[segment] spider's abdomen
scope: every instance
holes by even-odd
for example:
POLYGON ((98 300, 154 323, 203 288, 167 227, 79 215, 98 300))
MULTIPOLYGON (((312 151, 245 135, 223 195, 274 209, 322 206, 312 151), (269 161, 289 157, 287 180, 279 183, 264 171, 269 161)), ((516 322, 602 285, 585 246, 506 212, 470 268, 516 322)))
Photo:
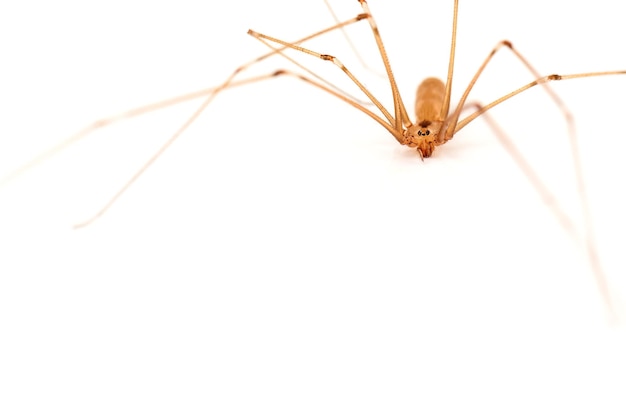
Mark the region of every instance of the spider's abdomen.
POLYGON ((428 122, 441 121, 441 111, 445 94, 445 86, 443 82, 437 78, 432 77, 426 79, 418 86, 415 104, 415 110, 417 121, 417 125, 424 121, 428 122))

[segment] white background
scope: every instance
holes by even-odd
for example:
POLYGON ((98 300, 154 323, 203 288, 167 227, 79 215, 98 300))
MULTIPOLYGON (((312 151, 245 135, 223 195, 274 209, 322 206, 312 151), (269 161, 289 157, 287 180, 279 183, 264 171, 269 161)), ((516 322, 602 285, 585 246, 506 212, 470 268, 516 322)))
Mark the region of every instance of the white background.
MULTIPOLYGON (((399 146, 377 123, 338 100, 290 77, 229 90, 218 96, 198 122, 97 222, 76 232, 70 227, 92 215, 201 103, 193 102, 105 128, 0 188, 0 381, 2 414, 492 414, 625 414, 626 378, 624 326, 610 326, 581 242, 567 234, 482 121, 475 121, 423 163, 413 150, 399 146)), ((146 2, 125 0, 94 4, 67 2, 0 5, 0 111, 0 177, 104 115, 221 83, 235 67, 265 52, 264 46, 245 34, 248 28, 291 41, 333 23, 322 1, 206 2, 146 2)), ((501 2, 484 0, 460 4, 454 101, 498 39, 509 39, 543 74, 625 69, 622 13, 616 2, 601 0, 579 5, 564 1, 501 2)), ((618 311, 624 314, 625 265, 623 98, 626 93, 626 75, 564 82, 553 86, 575 115, 600 255, 618 311)), ((446 76, 452 1, 384 2, 373 0, 370 5, 379 25, 405 101, 411 109, 417 82, 430 75, 446 76)), ((493 117, 520 147, 577 225, 581 227, 564 118, 539 87, 493 110, 493 117)), ((485 103, 533 79, 508 52, 501 52, 476 88, 473 98, 485 103)), ((386 83, 360 66, 340 35, 318 39, 310 47, 339 57, 389 106, 386 83)), ((364 21, 350 33, 366 61, 381 69, 372 36, 364 21)), ((329 64, 303 56, 302 62, 347 90, 354 91, 344 74, 329 64)), ((357 2, 333 2, 344 19, 362 12, 357 2)), ((279 57, 250 71, 251 75, 270 72, 287 64, 279 57)))

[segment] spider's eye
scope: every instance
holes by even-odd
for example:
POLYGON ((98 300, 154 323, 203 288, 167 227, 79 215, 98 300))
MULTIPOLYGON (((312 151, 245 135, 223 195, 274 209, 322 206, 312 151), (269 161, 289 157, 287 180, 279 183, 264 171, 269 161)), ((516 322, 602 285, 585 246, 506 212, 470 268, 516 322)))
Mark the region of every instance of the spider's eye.
POLYGON ((418 136, 421 136, 422 134, 422 132, 420 131, 418 131, 418 136))
POLYGON ((426 132, 426 135, 429 135, 430 133, 430 132, 428 129, 426 132))

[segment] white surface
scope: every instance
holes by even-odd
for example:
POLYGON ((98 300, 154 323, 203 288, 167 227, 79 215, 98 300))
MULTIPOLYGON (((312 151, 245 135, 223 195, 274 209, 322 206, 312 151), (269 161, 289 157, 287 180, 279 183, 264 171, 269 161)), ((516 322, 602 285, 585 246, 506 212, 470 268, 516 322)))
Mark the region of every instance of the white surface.
MULTIPOLYGON (((608 328, 601 298, 579 242, 568 237, 484 124, 477 120, 423 164, 412 150, 400 147, 380 126, 332 97, 288 77, 232 90, 220 95, 203 116, 96 224, 76 232, 70 226, 95 212, 199 104, 169 109, 103 130, 1 189, 0 372, 1 414, 568 414, 625 414, 626 369, 624 327, 608 328)), ((160 99, 220 83, 238 65, 266 51, 262 45, 245 35, 247 28, 293 40, 331 22, 322 2, 272 2, 221 2, 218 10, 196 2, 108 2, 104 5, 50 4, 0 6, 3 65, 1 80, 0 170, 3 174, 100 117, 160 99)), ((545 74, 626 68, 620 49, 625 35, 616 2, 596 1, 593 9, 563 1, 485 2, 461 2, 455 99, 497 40, 508 38, 545 74)), ((623 308, 624 291, 623 110, 626 76, 565 82, 554 86, 576 117, 601 257, 619 307, 623 308)), ((406 104, 410 106, 417 83, 426 76, 446 74, 451 9, 450 2, 372 2, 406 104)), ((563 118, 539 89, 494 109, 493 116, 521 148, 580 225, 563 118)), ((476 89, 475 99, 486 102, 532 79, 507 52, 501 53, 476 89)), ((389 103, 384 83, 355 64, 340 36, 312 43, 320 52, 338 55, 389 103)), ((364 23, 352 35, 370 63, 378 65, 373 40, 364 23)), ((350 85, 336 69, 306 57, 311 67, 350 90, 350 85)), ((344 18, 361 12, 356 0, 336 11, 344 18)), ((268 72, 286 65, 276 58, 250 74, 268 72)))

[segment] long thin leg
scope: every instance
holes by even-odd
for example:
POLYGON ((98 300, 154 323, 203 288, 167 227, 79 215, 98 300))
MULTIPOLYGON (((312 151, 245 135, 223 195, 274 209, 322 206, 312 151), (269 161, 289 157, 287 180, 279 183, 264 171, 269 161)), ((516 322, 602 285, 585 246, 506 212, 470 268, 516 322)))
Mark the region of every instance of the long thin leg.
MULTIPOLYGON (((286 42, 276 38, 253 31, 249 29, 248 33, 261 41, 264 39, 271 42, 280 44, 285 48, 290 48, 306 54, 314 56, 320 59, 332 62, 342 70, 352 81, 379 109, 385 116, 390 123, 394 125, 397 131, 402 131, 403 126, 410 126, 411 122, 407 114, 406 109, 400 95, 377 25, 368 7, 366 0, 359 0, 360 3, 365 13, 361 15, 367 18, 371 28, 390 83, 394 104, 394 114, 393 118, 384 107, 358 80, 335 56, 319 53, 290 42, 286 42)), ((283 56, 287 56, 264 41, 264 43, 268 46, 274 49, 283 56)))
MULTIPOLYGON (((540 177, 523 156, 519 150, 512 141, 487 112, 481 120, 486 122, 495 134, 499 141, 515 162, 545 203, 551 208, 562 226, 572 237, 576 239, 580 238, 574 223, 562 208, 554 195, 544 184, 540 177)), ((465 104, 463 111, 470 109, 474 111, 484 108, 483 104, 476 102, 465 104)))
MULTIPOLYGON (((193 114, 170 138, 161 148, 154 153, 151 157, 108 201, 97 213, 88 219, 80 223, 74 225, 74 228, 81 228, 90 224, 103 215, 148 168, 154 161, 160 157, 163 153, 197 118, 204 110, 211 101, 206 99, 202 104, 193 114)), ((251 82, 259 81, 283 75, 290 75, 321 89, 351 105, 369 116, 380 124, 390 132, 399 142, 402 138, 401 133, 395 131, 392 125, 357 101, 343 95, 325 84, 316 81, 301 74, 286 70, 279 70, 269 74, 240 82, 236 85, 240 85, 246 81, 251 82)))
POLYGON ((451 45, 450 50, 448 71, 446 79, 445 92, 444 99, 441 110, 440 115, 440 120, 445 120, 449 113, 451 92, 453 78, 456 44, 457 23, 458 7, 458 0, 455 0, 454 5, 453 17, 451 45))
MULTIPOLYGON (((524 91, 537 85, 541 85, 557 105, 563 114, 568 126, 570 141, 570 146, 575 173, 581 209, 583 214, 586 248, 590 262, 598 281, 598 285, 607 303, 610 313, 614 316, 606 280, 600 264, 598 256, 595 250, 595 239, 587 195, 578 143, 575 130, 573 117, 567 107, 547 84, 552 81, 587 77, 611 75, 626 74, 626 71, 610 71, 563 75, 555 74, 541 77, 531 64, 514 48, 510 42, 505 40, 498 43, 480 67, 466 89, 457 107, 444 123, 445 134, 444 141, 450 140, 461 129, 476 118, 495 106, 524 91), (470 92, 486 66, 498 50, 504 46, 511 50, 514 54, 535 77, 535 81, 525 85, 479 109, 458 123, 458 119, 470 92)), ((526 163, 518 152, 521 162, 526 163)))
MULTIPOLYGON (((606 71, 585 73, 561 75, 555 74, 544 76, 537 79, 505 95, 482 107, 474 113, 457 123, 456 127, 453 132, 452 136, 472 121, 492 108, 509 99, 537 85, 543 85, 553 81, 567 80, 570 79, 591 77, 611 75, 626 75, 626 70, 620 70, 618 71, 606 71)), ((569 123, 570 118, 572 117, 566 117, 569 123)), ((574 127, 570 127, 571 130, 574 127)))
MULTIPOLYGON (((223 83, 216 87, 201 90, 147 105, 128 110, 118 114, 95 121, 77 133, 54 146, 46 150, 4 177, 0 178, 0 186, 4 185, 36 165, 43 162, 64 149, 95 131, 106 126, 121 120, 131 118, 160 109, 198 98, 206 97, 205 107, 223 90, 237 86, 255 82, 267 78, 267 76, 255 77, 239 81, 234 80, 238 75, 250 67, 270 57, 280 53, 288 47, 282 47, 262 55, 236 68, 223 83)), ((360 14, 352 18, 321 30, 293 42, 293 44, 303 43, 314 38, 365 19, 367 16, 360 14)), ((291 62, 337 91, 342 90, 325 80, 324 80, 304 66, 288 57, 291 62)), ((179 131, 164 147, 167 148, 183 131, 179 131)), ((160 149, 157 153, 161 154, 164 149, 160 149)), ((144 171, 147 165, 140 170, 144 171)), ((185 129, 190 125, 186 123, 185 129)), ((362 102, 354 98, 358 102, 362 102)))
POLYGON ((287 55, 275 48, 265 40, 276 43, 284 46, 315 57, 325 61, 330 61, 342 70, 350 79, 371 101, 383 114, 390 124, 395 125, 397 120, 390 114, 380 102, 352 73, 339 59, 331 55, 319 53, 301 46, 292 44, 273 37, 249 30, 248 33, 266 45, 287 58, 287 59, 292 60, 287 55))
MULTIPOLYGON (((503 47, 508 48, 518 59, 533 75, 535 79, 540 78, 540 74, 513 46, 509 40, 504 40, 499 42, 492 50, 476 72, 463 94, 454 113, 449 116, 444 125, 445 131, 445 141, 450 140, 454 135, 462 126, 458 127, 457 125, 460 113, 470 93, 483 71, 490 62, 494 55, 503 47)), ((572 117, 569 111, 560 98, 548 87, 544 85, 545 90, 555 102, 559 108, 564 114, 569 123, 572 117)), ((465 123, 469 123, 471 119, 465 123)))
MULTIPOLYGON (((34 158, 0 179, 0 185, 1 187, 33 167, 43 162, 74 143, 84 138, 93 132, 124 119, 128 119, 185 102, 214 95, 219 87, 200 90, 157 102, 131 109, 93 122, 78 132, 52 147, 39 154, 34 158)), ((230 88, 256 82, 264 79, 268 76, 260 76, 232 82, 227 86, 230 88)))
MULTIPOLYGON (((347 43, 350 47, 360 63, 363 68, 378 76, 382 78, 386 78, 386 76, 380 72, 370 67, 368 64, 358 51, 354 44, 352 40, 345 29, 345 27, 341 27, 340 30, 347 43)), ((340 21, 331 5, 328 0, 324 0, 326 6, 337 25, 340 21)))
MULTIPOLYGON (((218 93, 232 85, 234 77, 248 67, 259 61, 275 54, 281 55, 319 79, 316 74, 283 53, 284 49, 291 48, 312 55, 324 60, 330 60, 342 69, 350 78, 368 97, 379 109, 389 121, 389 125, 356 101, 340 94, 334 90, 303 76, 298 76, 303 80, 312 84, 338 97, 363 111, 383 126, 402 144, 402 138, 401 131, 393 128, 394 123, 398 124, 384 107, 351 73, 338 59, 332 56, 320 54, 300 46, 298 44, 322 34, 356 22, 372 16, 366 13, 349 20, 330 27, 295 42, 286 42, 251 30, 247 32, 270 47, 273 51, 236 69, 224 83, 215 89, 196 111, 150 158, 96 214, 88 220, 76 225, 75 228, 81 228, 91 223, 105 213, 116 201, 167 149, 202 113, 218 93), (280 44, 282 48, 277 48, 264 41, 266 40, 280 44)), ((278 75, 286 74, 291 72, 282 70, 272 74, 266 75, 263 79, 278 75)), ((395 82, 391 83, 395 88, 395 93, 400 101, 401 106, 404 110, 395 82)), ((382 50, 383 60, 389 65, 383 48, 382 50)), ((377 43, 380 38, 376 30, 377 43)), ((404 124, 400 120, 400 127, 404 124)), ((378 44, 382 47, 382 41, 378 44)))
MULTIPOLYGON (((178 129, 133 175, 108 201, 96 214, 87 220, 81 223, 75 224, 74 228, 81 228, 88 225, 105 213, 130 186, 157 160, 204 111, 216 95, 222 88, 212 90, 208 98, 206 98, 200 106, 178 129)), ((273 76, 273 74, 269 74, 261 76, 238 83, 238 84, 247 83, 264 80, 273 76)), ((116 121, 119 119, 108 119, 112 121, 116 121)), ((234 86, 231 82, 230 86, 234 86)))
MULTIPOLYGON (((552 193, 545 186, 530 164, 528 163, 514 143, 492 119, 488 113, 484 114, 483 107, 478 103, 466 104, 466 107, 475 107, 485 116, 481 119, 486 121, 502 145, 528 179, 544 201, 552 210, 565 230, 569 233, 576 239, 580 240, 581 238, 570 218, 563 210, 552 193)), ((582 238, 589 262, 594 274, 599 292, 604 300, 611 319, 615 320, 617 316, 614 310, 607 279, 595 248, 595 239, 592 231, 590 218, 585 218, 585 234, 582 238)), ((583 194, 584 202, 583 209, 587 210, 586 195, 583 194)), ((577 165, 577 170, 581 167, 577 165)))
POLYGON ((365 13, 368 17, 368 21, 372 31, 389 80, 392 92, 394 104, 395 124, 395 129, 401 131, 405 125, 407 127, 412 125, 404 104, 401 98, 389 61, 378 27, 370 11, 366 0, 358 0, 362 7, 365 13))
MULTIPOLYGON (((609 314, 612 320, 616 320, 617 316, 613 308, 607 281, 596 251, 595 235, 587 194, 578 142, 573 120, 568 111, 564 111, 568 125, 572 158, 574 164, 575 176, 583 219, 585 235, 583 239, 590 264, 596 277, 599 290, 605 300, 609 314)), ((562 75, 555 74, 542 77, 517 89, 506 95, 480 108, 475 112, 461 121, 456 127, 453 134, 457 132, 469 123, 495 106, 524 91, 537 85, 544 85, 552 81, 556 81, 579 78, 584 78, 598 76, 626 74, 626 70, 620 71, 610 71, 562 75)), ((519 159, 526 163, 517 151, 517 158, 511 151, 511 143, 507 144, 503 143, 519 165, 519 159)), ((561 108, 566 110, 564 104, 561 108)))

